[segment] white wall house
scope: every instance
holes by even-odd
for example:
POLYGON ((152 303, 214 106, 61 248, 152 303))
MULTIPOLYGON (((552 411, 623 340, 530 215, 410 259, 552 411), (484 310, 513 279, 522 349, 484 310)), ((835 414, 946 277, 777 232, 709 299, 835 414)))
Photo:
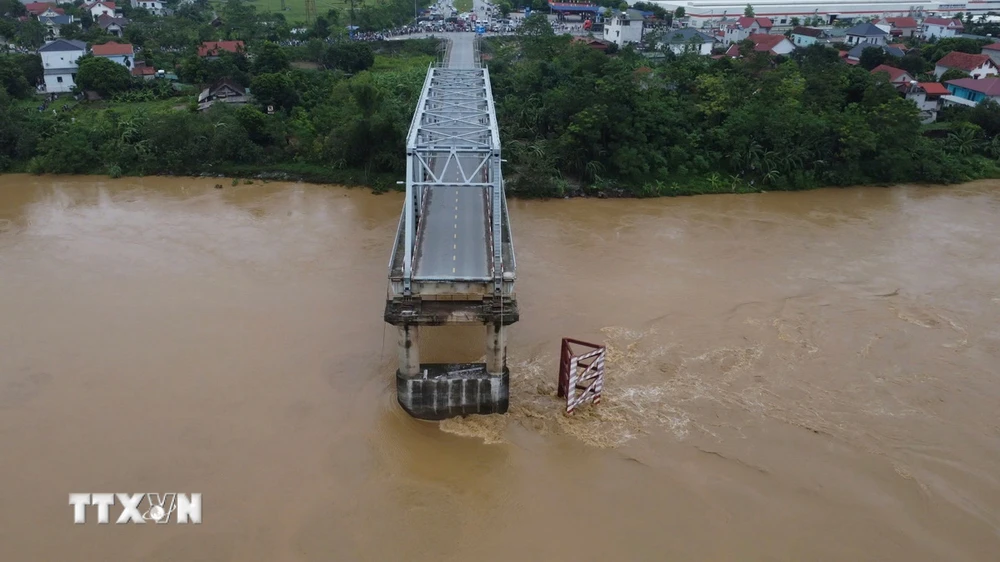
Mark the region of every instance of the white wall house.
POLYGON ((127 68, 131 69, 134 65, 134 50, 131 44, 123 44, 112 41, 101 45, 92 45, 91 52, 94 56, 108 59, 127 68))
POLYGON ((99 1, 85 4, 82 8, 90 12, 91 16, 95 20, 103 15, 115 16, 116 6, 114 2, 106 1, 99 1))
POLYGON ((58 39, 47 43, 38 50, 42 63, 46 93, 63 93, 70 92, 75 85, 75 79, 78 68, 77 60, 86 53, 86 44, 81 41, 62 39, 58 39))
POLYGON ((657 43, 658 48, 668 48, 676 54, 693 53, 703 55, 711 55, 715 41, 712 37, 708 35, 691 28, 684 28, 680 29, 673 29, 663 32, 657 43))
POLYGON ((745 40, 752 34, 768 34, 773 27, 773 23, 769 18, 751 17, 741 17, 734 23, 724 27, 724 32, 723 43, 727 45, 745 40))
POLYGON ((642 35, 644 22, 640 19, 630 19, 627 14, 622 13, 615 15, 605 23, 603 40, 615 43, 618 47, 622 47, 630 43, 640 43, 642 39, 642 35))
POLYGON ((862 44, 876 46, 886 45, 889 34, 888 30, 882 28, 870 23, 861 23, 851 28, 846 31, 846 43, 849 45, 855 45, 862 44))
POLYGON ((940 39, 944 38, 955 37, 964 31, 964 27, 961 21, 957 19, 947 19, 943 18, 929 17, 922 22, 921 31, 921 36, 924 40, 928 40, 934 37, 940 39))
POLYGON ((955 51, 944 56, 936 63, 934 72, 936 79, 940 80, 941 76, 947 71, 951 69, 959 70, 968 73, 973 79, 980 79, 1000 74, 997 66, 988 55, 963 53, 955 51))
POLYGON ((164 15, 166 6, 164 2, 160 0, 131 0, 131 6, 134 8, 143 8, 156 15, 164 15))

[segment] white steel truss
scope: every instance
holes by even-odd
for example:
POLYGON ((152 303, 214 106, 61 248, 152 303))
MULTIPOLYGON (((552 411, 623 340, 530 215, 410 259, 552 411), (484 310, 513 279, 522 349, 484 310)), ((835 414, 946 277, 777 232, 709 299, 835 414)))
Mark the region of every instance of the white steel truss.
POLYGON ((490 196, 489 238, 492 248, 492 274, 495 294, 500 297, 503 273, 503 215, 506 209, 501 168, 501 147, 489 74, 487 68, 457 69, 430 66, 412 121, 407 141, 406 200, 404 210, 405 232, 404 241, 403 282, 404 294, 410 295, 417 228, 424 189, 431 187, 463 187, 488 189, 490 196))

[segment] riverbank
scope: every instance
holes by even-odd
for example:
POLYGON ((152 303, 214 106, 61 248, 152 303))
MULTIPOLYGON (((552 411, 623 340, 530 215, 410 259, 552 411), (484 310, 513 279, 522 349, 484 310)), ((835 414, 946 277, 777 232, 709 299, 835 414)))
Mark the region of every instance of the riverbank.
MULTIPOLYGON (((583 198, 598 199, 637 199, 683 197, 702 195, 743 194, 774 192, 809 191, 827 188, 886 188, 901 185, 923 185, 932 186, 953 185, 982 180, 1000 179, 1000 167, 993 167, 989 173, 978 177, 966 177, 953 182, 915 182, 854 184, 849 186, 825 185, 800 186, 794 189, 744 182, 731 177, 728 182, 719 177, 697 178, 681 182, 647 184, 634 191, 618 187, 585 186, 566 184, 564 190, 556 194, 528 193, 507 191, 509 199, 532 200, 583 198)), ((318 185, 336 185, 345 187, 370 189, 374 194, 406 190, 398 174, 349 169, 334 169, 308 164, 288 164, 259 166, 241 165, 224 166, 209 172, 186 174, 124 174, 120 175, 98 174, 30 174, 23 170, 7 172, 0 176, 24 174, 39 176, 90 176, 114 179, 123 177, 204 178, 217 178, 222 188, 258 181, 269 182, 299 182, 318 185)))

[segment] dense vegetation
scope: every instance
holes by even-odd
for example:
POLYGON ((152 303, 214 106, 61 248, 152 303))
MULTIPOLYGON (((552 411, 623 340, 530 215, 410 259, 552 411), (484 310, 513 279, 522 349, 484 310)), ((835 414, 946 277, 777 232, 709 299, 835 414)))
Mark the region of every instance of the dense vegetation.
MULTIPOLYGON (((811 47, 777 60, 745 48, 742 60, 667 54, 655 60, 626 48, 612 56, 553 33, 543 17, 531 17, 517 37, 488 39, 483 50, 488 54, 506 161, 504 170, 511 195, 545 197, 576 193, 643 196, 801 189, 824 185, 950 182, 1000 175, 1000 108, 994 104, 944 110, 936 124, 921 126, 915 105, 901 97, 882 75, 874 76, 860 66, 845 65, 831 48, 811 47)), ((42 71, 37 55, 0 55, 0 170, 42 173, 265 175, 389 188, 405 173, 405 137, 427 66, 442 48, 436 39, 366 43, 346 40, 330 29, 338 13, 317 21, 300 42, 274 42, 274 14, 258 16, 251 6, 229 0, 222 25, 210 25, 210 10, 186 4, 181 14, 141 28, 139 60, 176 71, 186 88, 162 80, 135 80, 116 64, 89 56, 81 61, 78 82, 105 99, 79 102, 66 98, 44 107, 32 91, 42 71), (221 104, 197 112, 197 89, 225 77, 251 88, 255 104, 236 108, 221 104), (248 52, 206 61, 193 54, 198 40, 238 37, 246 38, 248 52)), ((951 48, 974 50, 978 45, 938 42, 901 61, 878 60, 924 71, 951 48)))
MULTIPOLYGON (((276 177, 297 177, 311 180, 389 186, 405 170, 403 144, 428 64, 438 57, 443 46, 436 39, 371 43, 350 41, 329 29, 312 29, 304 42, 282 45, 268 40, 274 15, 256 16, 253 8, 230 0, 225 23, 217 29, 209 23, 211 10, 185 6, 195 34, 182 33, 183 39, 168 39, 172 35, 150 31, 137 58, 157 67, 175 71, 187 87, 172 87, 169 81, 133 79, 125 68, 104 58, 88 56, 81 59, 77 85, 104 97, 100 102, 76 102, 67 97, 44 107, 31 86, 42 74, 38 55, 0 55, 0 171, 27 171, 39 173, 102 173, 114 175, 175 174, 215 174, 246 175, 270 172, 276 177), (200 87, 227 78, 252 89, 255 105, 234 108, 221 103, 199 113, 194 102, 200 87), (229 38, 248 37, 248 53, 225 53, 216 60, 200 59, 195 53, 198 38, 229 38), (188 44, 184 49, 162 46, 167 41, 188 44), (294 68, 291 61, 306 61, 308 69, 294 68), (273 115, 266 114, 268 105, 276 109, 273 115)), ((180 16, 163 19, 163 29, 174 29, 180 16)), ((373 8, 366 13, 375 18, 380 12, 373 8)))
POLYGON ((901 97, 884 76, 842 63, 833 49, 818 46, 798 51, 788 60, 744 49, 744 59, 714 59, 694 55, 672 56, 656 63, 626 48, 613 57, 563 36, 555 36, 546 24, 526 24, 520 37, 490 39, 484 51, 491 55, 490 68, 504 144, 509 192, 525 196, 558 196, 570 191, 614 193, 640 196, 716 192, 802 189, 816 186, 912 182, 953 182, 998 175, 1000 108, 994 104, 944 111, 939 124, 922 127, 915 104, 901 97))

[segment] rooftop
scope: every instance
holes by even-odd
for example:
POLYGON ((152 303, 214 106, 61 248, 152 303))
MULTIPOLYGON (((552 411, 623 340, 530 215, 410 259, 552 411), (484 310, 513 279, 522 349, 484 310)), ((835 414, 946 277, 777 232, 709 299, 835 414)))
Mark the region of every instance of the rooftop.
POLYGON ((237 53, 245 49, 244 41, 211 41, 202 43, 198 50, 198 56, 202 57, 209 56, 216 56, 221 52, 226 52, 237 53))
POLYGON ((928 94, 931 95, 946 95, 950 94, 950 92, 945 85, 941 84, 937 82, 921 82, 917 84, 928 94))
POLYGON ((798 26, 793 28, 792 33, 796 35, 808 36, 813 37, 820 37, 824 34, 823 30, 809 27, 798 26))
POLYGON ((963 53, 963 52, 954 51, 949 53, 937 61, 936 65, 951 68, 960 69, 966 71, 971 71, 985 64, 993 64, 988 55, 963 53))
POLYGON ((951 80, 945 83, 948 85, 954 86, 977 92, 982 93, 988 96, 1000 96, 1000 78, 994 77, 980 79, 966 78, 951 80))
POLYGON ((94 45, 90 48, 92 53, 97 56, 107 56, 130 55, 134 55, 134 50, 132 44, 123 44, 112 41, 108 43, 99 45, 94 45))
POLYGON ((854 26, 845 31, 847 35, 863 36, 870 37, 887 35, 886 31, 870 23, 865 22, 854 26))
POLYGON ((910 76, 905 70, 883 64, 872 69, 871 74, 875 74, 881 72, 887 73, 890 77, 890 81, 895 82, 900 80, 901 78, 910 76))
POLYGON ((38 49, 38 53, 45 52, 78 51, 86 51, 86 45, 83 41, 63 39, 57 39, 47 43, 42 47, 38 49))

